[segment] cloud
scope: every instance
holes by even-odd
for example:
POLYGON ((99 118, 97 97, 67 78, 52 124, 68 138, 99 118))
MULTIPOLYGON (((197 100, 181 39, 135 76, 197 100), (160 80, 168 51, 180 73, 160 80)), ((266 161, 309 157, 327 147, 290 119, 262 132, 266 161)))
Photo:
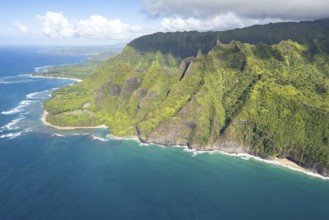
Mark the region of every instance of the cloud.
POLYGON ((74 29, 73 27, 68 21, 61 13, 51 12, 47 12, 45 16, 40 16, 40 14, 37 18, 42 22, 42 32, 45 36, 53 38, 58 38, 73 37, 74 35, 74 29))
POLYGON ((243 17, 259 19, 264 18, 274 18, 286 20, 302 20, 317 19, 327 17, 329 17, 329 1, 327 0, 269 0, 189 0, 144 0, 145 9, 148 15, 155 16, 176 17, 174 16, 185 18, 195 17, 200 18, 211 18, 222 14, 233 13, 239 17, 243 17))
POLYGON ((105 38, 109 39, 120 40, 131 39, 152 32, 150 28, 136 26, 123 23, 120 19, 116 19, 110 20, 103 16, 99 15, 92 15, 87 19, 81 20, 77 20, 69 21, 62 13, 54 12, 48 12, 43 16, 38 16, 38 20, 42 22, 42 32, 45 36, 53 38, 89 38, 93 39, 97 38, 101 39, 105 38))
POLYGON ((14 27, 21 32, 25 34, 28 33, 28 27, 25 25, 21 23, 16 21, 16 22, 13 23, 14 27))
POLYGON ((92 15, 89 19, 77 21, 75 25, 75 31, 77 36, 82 37, 102 38, 104 37, 116 39, 120 39, 131 38, 142 35, 151 31, 146 28, 141 27, 122 23, 120 19, 109 20, 103 16, 99 15, 92 15))
POLYGON ((232 13, 223 14, 219 15, 209 18, 204 18, 204 19, 192 17, 187 18, 175 17, 169 17, 162 19, 161 24, 163 28, 167 31, 183 31, 196 30, 200 31, 219 30, 225 30, 235 28, 239 28, 256 24, 264 24, 272 22, 279 22, 283 20, 277 19, 256 19, 248 18, 242 19, 232 13))

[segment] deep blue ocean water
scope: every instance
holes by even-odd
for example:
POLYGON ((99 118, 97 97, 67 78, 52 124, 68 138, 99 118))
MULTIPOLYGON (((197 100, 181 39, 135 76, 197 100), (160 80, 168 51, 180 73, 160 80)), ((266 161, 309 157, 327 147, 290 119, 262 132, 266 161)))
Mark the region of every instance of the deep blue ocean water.
POLYGON ((54 89, 72 83, 68 80, 31 78, 28 74, 34 72, 36 67, 84 62, 85 56, 62 56, 39 53, 44 48, 20 47, 1 47, 0 48, 0 219, 158 219, 307 219, 329 219, 329 180, 323 180, 257 160, 235 157, 219 154, 195 154, 180 148, 172 148, 141 144, 134 141, 109 140, 106 136, 108 131, 103 129, 93 130, 60 131, 44 126, 40 120, 42 113, 42 103, 54 89))

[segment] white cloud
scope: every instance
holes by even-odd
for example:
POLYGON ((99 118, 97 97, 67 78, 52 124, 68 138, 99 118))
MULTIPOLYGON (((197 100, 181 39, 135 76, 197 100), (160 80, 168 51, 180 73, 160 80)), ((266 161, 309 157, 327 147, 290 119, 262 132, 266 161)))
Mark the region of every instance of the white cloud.
POLYGON ((25 34, 28 33, 28 27, 25 25, 17 21, 13 23, 14 27, 21 32, 25 34))
POLYGON ((68 21, 61 13, 51 12, 47 12, 45 16, 38 16, 38 21, 39 19, 42 23, 42 32, 45 36, 54 38, 58 38, 73 37, 74 35, 74 30, 72 26, 68 21))
POLYGON ((45 16, 38 16, 38 18, 42 23, 42 32, 45 36, 53 38, 93 38, 93 39, 97 38, 101 39, 106 38, 118 40, 123 40, 130 39, 149 33, 154 32, 149 28, 136 26, 123 23, 120 19, 116 19, 110 20, 103 16, 99 15, 92 15, 87 19, 81 20, 77 20, 69 21, 63 14, 55 12, 47 12, 45 16))
POLYGON ((100 36, 100 37, 108 35, 109 33, 116 34, 120 33, 122 30, 122 26, 123 26, 120 20, 119 19, 109 20, 106 18, 102 16, 98 15, 94 15, 89 18, 90 19, 82 20, 78 21, 76 24, 76 34, 79 36, 83 37, 87 37, 100 36))
POLYGON ((329 0, 251 0, 177 0, 144 0, 146 10, 149 15, 158 16, 174 17, 175 16, 187 18, 192 17, 207 18, 229 13, 230 11, 240 17, 258 18, 277 18, 285 20, 302 20, 315 19, 329 17, 329 0))
POLYGON ((242 19, 234 14, 229 12, 229 13, 219 15, 209 18, 203 18, 203 19, 192 17, 187 18, 177 17, 170 17, 164 18, 161 22, 161 24, 166 31, 173 31, 196 30, 200 31, 219 30, 225 30, 235 28, 239 28, 256 24, 265 24, 271 22, 278 22, 283 20, 277 19, 256 19, 246 18, 242 19))
POLYGON ((151 30, 137 26, 126 24, 119 19, 108 20, 108 19, 100 15, 92 15, 89 19, 77 21, 75 27, 76 35, 80 37, 85 37, 102 38, 104 37, 116 39, 122 39, 133 38, 137 36, 144 35, 142 34, 147 33, 151 30))

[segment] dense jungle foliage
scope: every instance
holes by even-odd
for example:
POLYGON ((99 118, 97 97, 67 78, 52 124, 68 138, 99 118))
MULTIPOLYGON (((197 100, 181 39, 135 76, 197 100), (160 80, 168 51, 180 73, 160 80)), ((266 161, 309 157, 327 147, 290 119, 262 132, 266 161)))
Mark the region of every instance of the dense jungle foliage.
POLYGON ((305 167, 315 170, 327 176, 329 165, 329 19, 310 22, 267 24, 229 31, 200 33, 195 32, 158 33, 138 38, 127 45, 119 56, 107 60, 89 77, 80 83, 60 89, 54 93, 52 98, 44 103, 44 107, 50 113, 46 120, 55 125, 66 126, 82 126, 106 124, 114 135, 123 136, 138 135, 142 141, 171 145, 178 144, 200 149, 222 149, 221 144, 227 140, 242 147, 248 152, 265 157, 286 157, 305 167))

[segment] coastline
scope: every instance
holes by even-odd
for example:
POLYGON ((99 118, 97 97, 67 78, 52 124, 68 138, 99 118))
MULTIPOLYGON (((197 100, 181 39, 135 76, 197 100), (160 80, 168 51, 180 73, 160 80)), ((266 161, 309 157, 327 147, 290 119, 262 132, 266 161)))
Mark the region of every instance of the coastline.
POLYGON ((329 177, 325 176, 311 170, 306 169, 300 166, 294 162, 289 160, 286 158, 280 158, 276 157, 271 159, 265 159, 251 154, 245 153, 228 153, 224 151, 220 150, 210 150, 202 151, 194 149, 190 149, 186 146, 176 146, 179 147, 183 147, 185 151, 194 153, 193 154, 193 156, 195 156, 199 154, 207 153, 209 154, 218 153, 229 156, 238 157, 246 160, 253 159, 265 163, 285 168, 292 170, 296 172, 302 173, 308 176, 321 179, 324 180, 329 180, 329 177))
MULTIPOLYGON (((220 150, 204 150, 190 149, 186 146, 177 146, 171 147, 178 147, 182 148, 187 152, 192 152, 194 156, 205 153, 213 154, 214 153, 218 153, 230 156, 241 157, 239 158, 248 160, 251 158, 255 160, 261 161, 265 163, 274 165, 282 167, 298 172, 305 174, 305 175, 325 180, 329 180, 329 177, 324 176, 311 170, 308 170, 300 166, 294 162, 289 160, 286 158, 280 158, 276 157, 272 159, 264 159, 257 156, 246 153, 228 153, 224 151, 220 150)), ((88 129, 108 129, 108 127, 104 125, 85 127, 66 127, 56 126, 46 121, 46 117, 48 113, 45 109, 41 119, 41 120, 44 125, 60 130, 65 130, 88 129)), ((122 137, 116 136, 109 133, 105 136, 112 140, 132 140, 144 145, 153 144, 151 143, 145 143, 141 142, 138 136, 134 136, 122 137)), ((154 144, 159 146, 170 147, 164 145, 158 144, 154 144)))
POLYGON ((296 169, 301 169, 301 170, 306 172, 308 171, 304 168, 300 166, 294 162, 290 160, 289 160, 286 158, 281 158, 275 157, 273 160, 274 163, 278 163, 283 165, 289 167, 296 169))
POLYGON ((275 158, 272 160, 264 160, 265 162, 283 167, 287 168, 294 171, 306 174, 308 176, 318 178, 325 180, 329 180, 329 177, 325 176, 322 175, 311 170, 306 169, 289 160, 285 158, 275 158))
POLYGON ((56 79, 71 80, 78 82, 82 82, 84 80, 76 78, 63 77, 59 77, 45 76, 38 75, 36 76, 31 74, 31 76, 29 77, 34 78, 41 78, 56 79))
POLYGON ((133 140, 139 142, 141 141, 139 139, 138 136, 132 136, 122 137, 116 136, 112 134, 108 133, 110 134, 105 135, 110 139, 115 140, 133 140))
POLYGON ((58 129, 59 130, 68 130, 85 129, 107 129, 109 128, 105 125, 93 126, 87 126, 89 127, 85 126, 78 127, 68 126, 69 127, 56 126, 46 121, 46 117, 48 114, 48 113, 45 109, 41 118, 42 123, 47 126, 58 129))

